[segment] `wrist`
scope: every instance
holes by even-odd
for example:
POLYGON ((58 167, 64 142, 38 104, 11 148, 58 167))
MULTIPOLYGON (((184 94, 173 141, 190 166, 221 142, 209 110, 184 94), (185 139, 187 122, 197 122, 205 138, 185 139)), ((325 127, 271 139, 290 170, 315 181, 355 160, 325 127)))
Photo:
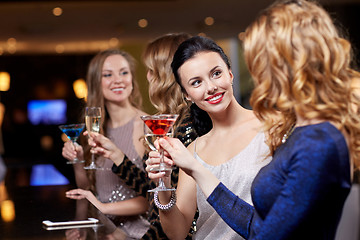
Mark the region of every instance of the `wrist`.
POLYGON ((121 151, 116 151, 114 155, 110 158, 115 164, 117 166, 118 166, 123 162, 126 157, 121 151))
POLYGON ((168 211, 172 209, 176 204, 176 195, 175 191, 171 191, 171 196, 167 204, 161 204, 159 199, 158 192, 155 192, 154 197, 154 201, 155 205, 159 210, 164 211, 168 211))

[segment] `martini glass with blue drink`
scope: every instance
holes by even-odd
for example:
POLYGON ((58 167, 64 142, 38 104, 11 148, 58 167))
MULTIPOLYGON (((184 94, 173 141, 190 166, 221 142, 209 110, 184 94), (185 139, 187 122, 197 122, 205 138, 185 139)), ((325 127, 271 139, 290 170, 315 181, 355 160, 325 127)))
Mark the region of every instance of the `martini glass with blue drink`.
MULTIPOLYGON (((78 138, 83 130, 85 126, 84 122, 79 124, 75 124, 61 125, 59 127, 62 132, 69 138, 74 145, 74 148, 78 138)), ((68 161, 67 164, 83 163, 85 161, 83 160, 79 160, 76 156, 72 161, 68 161)))

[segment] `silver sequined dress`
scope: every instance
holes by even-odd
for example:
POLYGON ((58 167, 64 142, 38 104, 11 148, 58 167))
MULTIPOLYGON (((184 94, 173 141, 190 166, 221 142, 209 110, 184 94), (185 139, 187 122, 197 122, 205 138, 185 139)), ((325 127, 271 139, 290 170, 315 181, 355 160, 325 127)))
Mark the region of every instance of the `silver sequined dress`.
MULTIPOLYGON (((97 164, 105 169, 105 171, 96 171, 96 188, 99 200, 104 203, 122 201, 136 197, 135 191, 130 188, 115 174, 111 170, 113 163, 110 159, 101 158, 97 160, 97 164)), ((142 158, 136 151, 132 140, 135 118, 124 125, 116 128, 108 128, 107 135, 123 152, 130 160, 132 160, 137 167, 143 170, 143 163, 142 158)), ((149 227, 149 222, 143 217, 139 215, 126 217, 108 215, 109 218, 113 220, 116 225, 128 234, 128 236, 134 239, 139 239, 146 233, 149 227)))
MULTIPOLYGON (((203 161, 196 152, 196 141, 194 154, 195 158, 207 168, 227 187, 234 193, 252 205, 250 190, 251 185, 254 178, 260 169, 267 164, 268 164, 271 159, 270 157, 266 158, 269 153, 269 149, 265 142, 265 136, 262 132, 257 134, 245 149, 244 149, 234 157, 225 163, 215 166, 210 165, 203 161)), ((197 204, 199 211, 199 216, 196 225, 197 230, 192 239, 197 239, 201 240, 208 239, 208 240, 219 239, 225 240, 232 239, 244 239, 227 225, 215 211, 207 201, 201 189, 197 185, 197 204)))

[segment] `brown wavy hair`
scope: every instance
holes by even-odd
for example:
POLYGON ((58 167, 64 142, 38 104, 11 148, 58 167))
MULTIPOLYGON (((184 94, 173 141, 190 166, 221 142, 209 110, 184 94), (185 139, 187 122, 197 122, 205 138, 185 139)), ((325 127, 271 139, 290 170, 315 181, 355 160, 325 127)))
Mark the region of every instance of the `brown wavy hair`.
POLYGON ((153 78, 149 80, 149 97, 152 104, 157 110, 159 114, 165 114, 170 113, 175 114, 179 114, 179 118, 177 122, 178 123, 188 114, 188 105, 185 99, 180 86, 176 82, 171 67, 174 54, 180 44, 191 37, 188 33, 169 33, 157 38, 148 44, 143 54, 143 61, 153 78))
POLYGON ((309 120, 314 118, 335 123, 340 129, 348 135, 348 144, 351 157, 354 161, 356 167, 360 167, 360 119, 354 108, 359 109, 359 103, 350 84, 354 78, 359 78, 360 74, 350 67, 351 59, 351 44, 340 35, 332 20, 326 11, 316 3, 302 0, 294 0, 292 1, 278 1, 260 14, 258 18, 246 29, 244 41, 244 50, 245 60, 255 83, 255 87, 251 97, 250 102, 256 115, 264 124, 265 130, 269 135, 268 143, 272 154, 281 143, 282 136, 296 123, 296 113, 303 118, 309 120))
MULTIPOLYGON (((136 74, 135 73, 137 64, 135 59, 128 53, 124 51, 117 49, 107 49, 96 54, 92 59, 89 64, 87 74, 86 81, 88 89, 88 93, 86 106, 90 107, 94 106, 101 107, 102 111, 101 126, 101 133, 106 133, 107 124, 109 120, 109 115, 105 105, 105 99, 103 94, 101 82, 102 82, 102 72, 104 63, 106 59, 110 56, 117 55, 121 55, 126 59, 129 64, 130 70, 132 77, 132 81, 133 89, 131 94, 129 98, 131 105, 138 109, 141 109, 142 103, 142 98, 136 78, 136 74)), ((91 156, 90 151, 90 147, 87 143, 84 148, 84 152, 87 165, 90 163, 91 156)), ((94 184, 95 180, 93 174, 88 175, 90 179, 94 184)))

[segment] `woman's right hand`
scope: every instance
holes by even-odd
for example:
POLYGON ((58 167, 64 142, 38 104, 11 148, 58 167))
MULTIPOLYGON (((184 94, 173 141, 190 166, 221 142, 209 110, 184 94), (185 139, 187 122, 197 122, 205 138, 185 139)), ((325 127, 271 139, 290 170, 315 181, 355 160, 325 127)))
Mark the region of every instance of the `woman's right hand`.
POLYGON ((80 159, 80 160, 84 159, 84 154, 82 146, 76 143, 73 144, 71 141, 67 141, 66 143, 65 141, 62 151, 62 156, 67 159, 71 161, 75 159, 76 158, 80 159))
POLYGON ((98 155, 102 156, 111 160, 118 166, 122 163, 124 157, 124 153, 108 138, 101 134, 97 133, 89 132, 91 133, 86 133, 84 134, 89 134, 89 137, 88 142, 90 146, 92 146, 91 152, 98 155))
MULTIPOLYGON (((170 187, 171 183, 171 172, 173 171, 168 171, 160 172, 156 170, 157 171, 152 170, 158 168, 160 163, 160 153, 156 151, 152 151, 148 153, 148 158, 145 162, 147 166, 146 166, 145 170, 148 174, 148 177, 153 180, 158 181, 161 177, 167 187, 170 187)), ((164 156, 164 163, 169 166, 173 166, 173 161, 166 156, 164 156)), ((156 140, 155 145, 156 146, 157 145, 156 140)))

